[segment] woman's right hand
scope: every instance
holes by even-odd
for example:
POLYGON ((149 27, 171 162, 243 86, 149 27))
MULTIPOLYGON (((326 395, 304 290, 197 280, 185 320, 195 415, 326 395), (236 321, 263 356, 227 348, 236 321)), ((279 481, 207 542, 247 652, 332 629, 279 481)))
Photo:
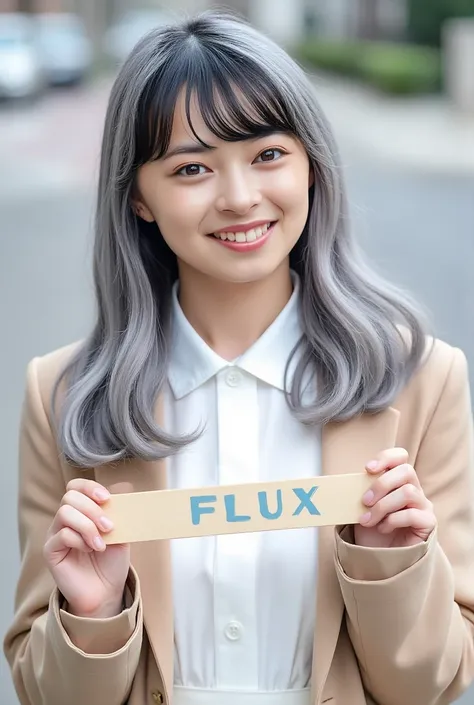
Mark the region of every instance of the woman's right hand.
POLYGON ((48 532, 43 551, 44 556, 58 588, 68 603, 68 612, 81 617, 103 618, 115 616, 122 611, 124 589, 130 565, 130 544, 120 544, 106 546, 99 532, 106 533, 113 528, 103 515, 101 505, 111 496, 105 487, 91 480, 76 478, 68 483, 61 505, 48 532))

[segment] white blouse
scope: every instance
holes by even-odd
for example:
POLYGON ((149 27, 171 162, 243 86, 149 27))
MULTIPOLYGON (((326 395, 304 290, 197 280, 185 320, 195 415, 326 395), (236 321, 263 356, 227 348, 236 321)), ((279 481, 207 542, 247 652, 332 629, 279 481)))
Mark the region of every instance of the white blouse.
MULTIPOLYGON (((311 528, 172 540, 172 551, 175 645, 175 685, 198 688, 268 691, 307 688, 311 675, 316 593, 317 553, 317 529, 311 528)), ((232 363, 219 357, 199 336, 186 319, 179 305, 176 285, 173 294, 173 344, 168 389, 165 395, 165 416, 168 428, 175 434, 189 433, 204 423, 204 431, 199 440, 171 459, 168 465, 169 488, 179 488, 309 477, 320 474, 321 454, 321 430, 305 427, 293 417, 285 401, 284 388, 284 370, 289 354, 301 335, 298 312, 299 278, 293 273, 294 290, 289 302, 274 322, 246 353, 232 363)))

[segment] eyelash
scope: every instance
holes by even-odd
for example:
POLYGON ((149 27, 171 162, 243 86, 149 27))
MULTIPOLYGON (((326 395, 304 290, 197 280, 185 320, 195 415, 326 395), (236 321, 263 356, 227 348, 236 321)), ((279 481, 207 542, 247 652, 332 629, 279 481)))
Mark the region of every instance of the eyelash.
MULTIPOLYGON (((191 175, 182 173, 186 168, 194 166, 204 167, 204 165, 197 163, 188 163, 177 170, 172 174, 175 176, 182 176, 186 178, 192 178, 197 176, 201 176, 203 174, 195 174, 191 175)), ((260 152, 255 161, 267 152, 280 152, 282 156, 289 154, 281 148, 273 147, 264 149, 262 152, 260 152)), ((281 158, 280 156, 279 158, 271 160, 268 162, 259 162, 262 163, 273 163, 281 158)))

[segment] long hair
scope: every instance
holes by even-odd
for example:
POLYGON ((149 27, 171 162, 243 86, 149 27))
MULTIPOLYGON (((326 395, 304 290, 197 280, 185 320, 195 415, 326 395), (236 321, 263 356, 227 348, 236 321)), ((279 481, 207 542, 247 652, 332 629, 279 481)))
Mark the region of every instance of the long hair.
POLYGON ((139 42, 121 69, 111 91, 104 128, 97 203, 93 268, 97 309, 96 323, 57 381, 53 394, 53 408, 61 385, 64 390, 56 420, 59 445, 67 460, 79 466, 90 467, 132 456, 150 460, 171 455, 196 438, 196 433, 176 438, 159 427, 155 419, 156 402, 166 380, 170 350, 171 289, 178 272, 176 257, 166 244, 155 222, 150 225, 137 217, 131 206, 138 168, 146 162, 163 157, 169 145, 175 104, 184 87, 189 119, 191 99, 196 96, 205 123, 214 135, 224 140, 238 141, 281 129, 297 137, 306 149, 315 176, 306 226, 290 255, 290 265, 301 276, 301 319, 304 333, 297 349, 298 361, 286 398, 294 414, 306 425, 347 419, 363 412, 375 413, 388 406, 420 364, 426 345, 422 315, 406 295, 377 276, 364 262, 351 233, 342 174, 331 130, 314 96, 314 89, 303 70, 275 43, 244 22, 228 14, 208 12, 172 26, 155 29, 139 42), (310 405, 301 403, 307 371, 317 378, 317 396, 310 405))

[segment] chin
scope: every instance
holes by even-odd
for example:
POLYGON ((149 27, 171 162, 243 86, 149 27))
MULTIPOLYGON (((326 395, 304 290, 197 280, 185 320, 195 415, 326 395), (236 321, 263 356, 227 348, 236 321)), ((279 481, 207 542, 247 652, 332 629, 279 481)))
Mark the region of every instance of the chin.
POLYGON ((263 280, 270 276, 283 265, 290 266, 286 257, 285 260, 277 263, 264 262, 258 263, 243 262, 238 266, 234 267, 231 271, 227 270, 218 272, 214 272, 211 276, 222 281, 231 284, 246 284, 263 280))

